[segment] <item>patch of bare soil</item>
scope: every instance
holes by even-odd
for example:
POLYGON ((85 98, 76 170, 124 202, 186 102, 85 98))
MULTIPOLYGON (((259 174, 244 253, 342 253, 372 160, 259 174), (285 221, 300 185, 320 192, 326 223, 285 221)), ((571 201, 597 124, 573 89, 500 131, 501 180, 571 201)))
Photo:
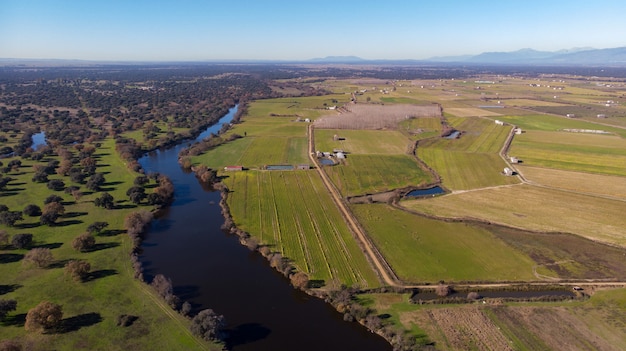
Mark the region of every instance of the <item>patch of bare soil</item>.
POLYGON ((473 306, 462 306, 464 307, 446 308, 440 308, 424 310, 426 318, 422 316, 420 321, 416 321, 420 326, 432 330, 427 330, 428 335, 435 341, 437 349, 466 350, 470 349, 477 350, 513 350, 509 340, 502 334, 500 330, 488 317, 480 308, 473 306), (438 340, 438 334, 442 336, 444 340, 438 340), (443 341, 448 345, 441 345, 443 341))
POLYGON ((564 307, 499 307, 492 310, 496 316, 528 349, 572 350, 619 350, 611 344, 591 331, 581 319, 574 315, 564 307))
POLYGON ((622 280, 626 279, 626 249, 592 241, 576 235, 561 233, 545 233, 529 232, 510 228, 495 226, 483 226, 508 244, 526 253, 539 264, 554 272, 560 279, 611 279, 622 280), (566 265, 556 264, 559 262, 568 262, 566 265))
POLYGON ((326 116, 321 117, 314 122, 316 128, 329 129, 380 129, 395 128, 399 122, 414 117, 432 117, 441 115, 441 108, 437 105, 425 105, 421 106, 415 105, 386 105, 364 104, 352 104, 344 106, 342 110, 344 113, 326 116))

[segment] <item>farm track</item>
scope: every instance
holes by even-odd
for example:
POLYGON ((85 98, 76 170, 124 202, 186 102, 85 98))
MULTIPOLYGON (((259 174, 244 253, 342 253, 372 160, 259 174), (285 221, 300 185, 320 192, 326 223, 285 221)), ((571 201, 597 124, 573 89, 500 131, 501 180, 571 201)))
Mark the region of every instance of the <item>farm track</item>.
MULTIPOLYGON (((365 253, 379 276, 386 285, 394 287, 410 289, 414 288, 423 289, 432 289, 434 285, 426 284, 407 284, 399 280, 389 264, 371 241, 356 219, 346 205, 337 189, 334 186, 315 158, 313 132, 313 125, 309 125, 308 132, 309 159, 316 168, 324 184, 355 237, 360 243, 365 253)), ((528 282, 522 283, 532 286, 552 286, 556 284, 567 286, 581 286, 614 287, 626 288, 626 281, 612 281, 588 279, 582 280, 563 280, 559 279, 541 282, 528 282)), ((520 282, 505 282, 501 283, 472 283, 454 284, 458 287, 491 288, 499 288, 520 285, 520 282)), ((510 166, 510 164, 506 158, 506 152, 512 141, 514 134, 513 127, 499 153, 500 157, 510 166)), ((458 191, 456 193, 493 188, 507 187, 516 186, 521 184, 511 184, 470 190, 458 191)), ((523 184, 537 185, 529 182, 518 172, 518 176, 523 184)))

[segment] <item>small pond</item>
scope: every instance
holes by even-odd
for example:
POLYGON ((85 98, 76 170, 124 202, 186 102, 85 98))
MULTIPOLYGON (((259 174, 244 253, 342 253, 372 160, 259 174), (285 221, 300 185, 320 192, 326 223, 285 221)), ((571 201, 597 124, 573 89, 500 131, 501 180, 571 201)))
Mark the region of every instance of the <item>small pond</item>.
POLYGON ((446 139, 455 139, 460 135, 460 131, 456 131, 452 132, 450 135, 443 137, 446 139))
POLYGON ((334 161, 328 158, 319 158, 319 162, 323 165, 329 165, 331 166, 335 164, 334 161))
POLYGON ((442 194, 446 192, 439 186, 436 186, 431 188, 425 189, 416 189, 411 191, 404 196, 406 197, 419 197, 433 195, 442 194))
POLYGON ((36 150, 40 147, 44 146, 47 144, 45 136, 45 132, 41 132, 33 134, 31 138, 32 140, 32 150, 36 150))

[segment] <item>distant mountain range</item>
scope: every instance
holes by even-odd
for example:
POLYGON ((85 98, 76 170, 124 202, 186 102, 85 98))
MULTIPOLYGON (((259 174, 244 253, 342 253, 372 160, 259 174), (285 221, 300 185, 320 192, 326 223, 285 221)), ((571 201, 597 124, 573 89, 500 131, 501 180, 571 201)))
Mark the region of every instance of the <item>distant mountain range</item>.
POLYGON ((396 60, 376 59, 365 59, 355 56, 331 56, 306 60, 265 60, 245 59, 223 60, 209 60, 189 62, 170 61, 166 62, 141 61, 106 61, 55 59, 34 59, 0 58, 0 67, 17 65, 32 66, 79 66, 106 65, 171 64, 224 63, 259 64, 324 64, 387 65, 476 65, 547 66, 587 66, 626 67, 626 46, 616 48, 599 49, 587 48, 576 48, 551 52, 547 51, 540 51, 528 48, 510 52, 486 52, 476 55, 447 56, 433 57, 425 60, 405 59, 396 60))
POLYGON ((589 65, 626 66, 626 47, 620 47, 616 48, 601 49, 585 48, 577 48, 552 52, 546 51, 538 51, 533 49, 527 48, 511 52, 487 52, 475 55, 433 57, 425 60, 368 60, 353 56, 331 56, 323 58, 316 58, 306 61, 313 63, 349 63, 356 64, 379 63, 403 63, 407 64, 430 63, 447 63, 474 64, 478 65, 485 64, 514 65, 556 65, 560 66, 575 65, 589 65))

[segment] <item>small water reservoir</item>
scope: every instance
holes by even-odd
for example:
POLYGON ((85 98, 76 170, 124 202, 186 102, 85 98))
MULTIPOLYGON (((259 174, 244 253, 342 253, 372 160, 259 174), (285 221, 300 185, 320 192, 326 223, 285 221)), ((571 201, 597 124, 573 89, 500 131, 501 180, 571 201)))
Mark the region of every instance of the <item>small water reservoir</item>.
POLYGON ((456 131, 452 132, 450 135, 443 137, 446 139, 455 139, 460 135, 460 131, 456 131))
POLYGON ((322 165, 327 165, 331 166, 335 164, 334 161, 328 158, 320 158, 319 161, 322 165))
POLYGON ((436 186, 431 188, 425 189, 417 189, 413 190, 405 195, 405 197, 420 197, 433 195, 442 194, 446 192, 439 186, 436 186))

